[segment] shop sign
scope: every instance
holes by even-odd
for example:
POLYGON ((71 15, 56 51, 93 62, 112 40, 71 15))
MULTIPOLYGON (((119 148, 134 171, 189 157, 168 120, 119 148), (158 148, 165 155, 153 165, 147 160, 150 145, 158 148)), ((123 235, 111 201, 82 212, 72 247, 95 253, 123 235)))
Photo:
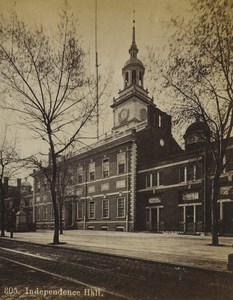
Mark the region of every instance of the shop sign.
POLYGON ((198 200, 199 198, 199 193, 197 192, 186 192, 182 194, 182 199, 185 200, 198 200))
POLYGON ((161 203, 161 197, 152 197, 154 198, 149 198, 149 204, 161 203))

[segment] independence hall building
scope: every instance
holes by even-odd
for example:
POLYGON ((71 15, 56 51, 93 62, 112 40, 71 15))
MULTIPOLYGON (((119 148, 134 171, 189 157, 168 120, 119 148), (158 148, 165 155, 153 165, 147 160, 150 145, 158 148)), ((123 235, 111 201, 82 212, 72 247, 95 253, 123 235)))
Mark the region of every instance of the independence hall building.
MULTIPOLYGON (((144 75, 145 69, 143 63, 137 58, 138 50, 135 40, 135 28, 133 27, 132 43, 129 50, 130 57, 126 62, 122 70, 124 85, 117 98, 113 99, 112 107, 114 123, 111 135, 106 136, 95 144, 69 159, 68 164, 70 175, 68 190, 63 209, 63 219, 64 227, 68 229, 121 231, 141 231, 156 232, 173 231, 188 233, 211 232, 211 176, 207 176, 211 171, 212 163, 205 148, 205 138, 206 128, 202 122, 196 121, 188 127, 184 136, 185 150, 180 147, 173 137, 171 131, 171 116, 158 108, 144 87, 144 75)), ((233 234, 233 197, 232 193, 233 177, 233 139, 231 139, 225 156, 226 166, 221 178, 221 197, 218 202, 220 229, 222 234, 233 234)), ((35 171, 32 175, 34 179, 34 219, 37 228, 53 228, 53 212, 52 203, 47 185, 43 177, 39 171, 35 171)))

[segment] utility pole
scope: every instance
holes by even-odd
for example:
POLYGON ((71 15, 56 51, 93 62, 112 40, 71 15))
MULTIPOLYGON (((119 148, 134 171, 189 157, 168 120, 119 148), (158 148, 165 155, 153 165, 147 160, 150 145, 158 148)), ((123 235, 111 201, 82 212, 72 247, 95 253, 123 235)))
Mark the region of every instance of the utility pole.
POLYGON ((95 65, 96 69, 96 102, 97 110, 96 108, 97 114, 97 139, 99 139, 99 77, 98 79, 99 75, 98 68, 99 68, 98 59, 97 36, 97 0, 95 0, 95 45, 96 63, 95 65))

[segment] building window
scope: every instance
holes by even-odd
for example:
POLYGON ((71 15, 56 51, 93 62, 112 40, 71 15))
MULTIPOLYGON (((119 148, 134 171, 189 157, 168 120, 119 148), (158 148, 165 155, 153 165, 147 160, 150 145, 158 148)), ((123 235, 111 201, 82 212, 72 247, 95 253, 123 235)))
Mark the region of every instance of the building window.
POLYGON ((186 182, 187 180, 187 167, 183 166, 184 167, 179 168, 179 182, 186 182))
POLYGON ((37 221, 40 221, 40 207, 37 207, 37 221))
POLYGON ((151 183, 151 175, 153 174, 147 174, 146 177, 146 186, 147 188, 152 186, 151 183))
POLYGON ((159 186, 164 185, 164 173, 162 172, 153 172, 155 173, 147 174, 146 177, 146 185, 147 189, 149 187, 159 186))
POLYGON ((42 205, 40 208, 40 221, 43 221, 44 219, 44 215, 45 217, 44 212, 44 208, 42 205))
POLYGON ((125 217, 125 198, 121 197, 122 198, 118 198, 117 201, 117 216, 118 218, 122 218, 125 217))
POLYGON ((115 232, 116 231, 118 231, 123 232, 124 230, 124 226, 116 226, 115 232))
POLYGON ((107 231, 108 229, 108 227, 106 226, 101 226, 101 230, 103 231, 107 231))
POLYGON ((117 156, 117 168, 118 174, 122 174, 126 172, 126 153, 124 152, 120 153, 117 156))
POLYGON ((70 167, 67 171, 67 181, 68 185, 73 185, 74 184, 74 180, 73 171, 70 167))
POLYGON ((83 203, 78 203, 77 207, 78 211, 77 213, 78 217, 78 219, 82 219, 83 217, 83 203))
POLYGON ((164 185, 164 173, 162 172, 158 172, 158 184, 159 186, 164 185))
POLYGON ((187 180, 189 181, 193 181, 197 179, 197 166, 194 164, 187 167, 187 180))
POLYGON ((105 199, 103 200, 102 201, 102 217, 104 218, 108 218, 109 216, 109 200, 105 199))
POLYGON ((95 202, 93 201, 89 203, 89 218, 91 219, 95 218, 95 202))
POLYGON ((48 208, 46 205, 44 208, 44 220, 47 220, 48 216, 48 208))
POLYGON ((91 162, 90 164, 89 162, 89 180, 94 180, 95 178, 95 162, 91 162))
POLYGON ((180 207, 179 208, 179 222, 182 223, 184 222, 184 207, 182 206, 180 207))
POLYGON ((103 159, 102 164, 102 175, 104 178, 109 176, 109 159, 107 158, 105 159, 103 159))
POLYGON ((83 168, 81 165, 79 168, 78 166, 77 173, 77 179, 78 183, 82 183, 83 181, 83 168))

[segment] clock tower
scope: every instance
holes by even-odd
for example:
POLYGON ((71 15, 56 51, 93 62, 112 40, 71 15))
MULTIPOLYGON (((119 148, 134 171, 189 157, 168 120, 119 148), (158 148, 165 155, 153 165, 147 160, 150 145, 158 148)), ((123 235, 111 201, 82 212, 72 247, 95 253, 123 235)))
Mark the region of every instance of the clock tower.
POLYGON ((153 104, 153 99, 148 98, 148 91, 144 89, 144 77, 145 69, 143 63, 137 58, 138 50, 136 43, 135 36, 135 21, 133 21, 132 42, 129 50, 130 58, 126 62, 122 70, 123 81, 123 90, 120 91, 117 99, 114 98, 111 108, 113 108, 114 120, 114 124, 113 131, 123 131, 134 127, 138 124, 141 123, 146 125, 148 120, 148 106, 153 104))

